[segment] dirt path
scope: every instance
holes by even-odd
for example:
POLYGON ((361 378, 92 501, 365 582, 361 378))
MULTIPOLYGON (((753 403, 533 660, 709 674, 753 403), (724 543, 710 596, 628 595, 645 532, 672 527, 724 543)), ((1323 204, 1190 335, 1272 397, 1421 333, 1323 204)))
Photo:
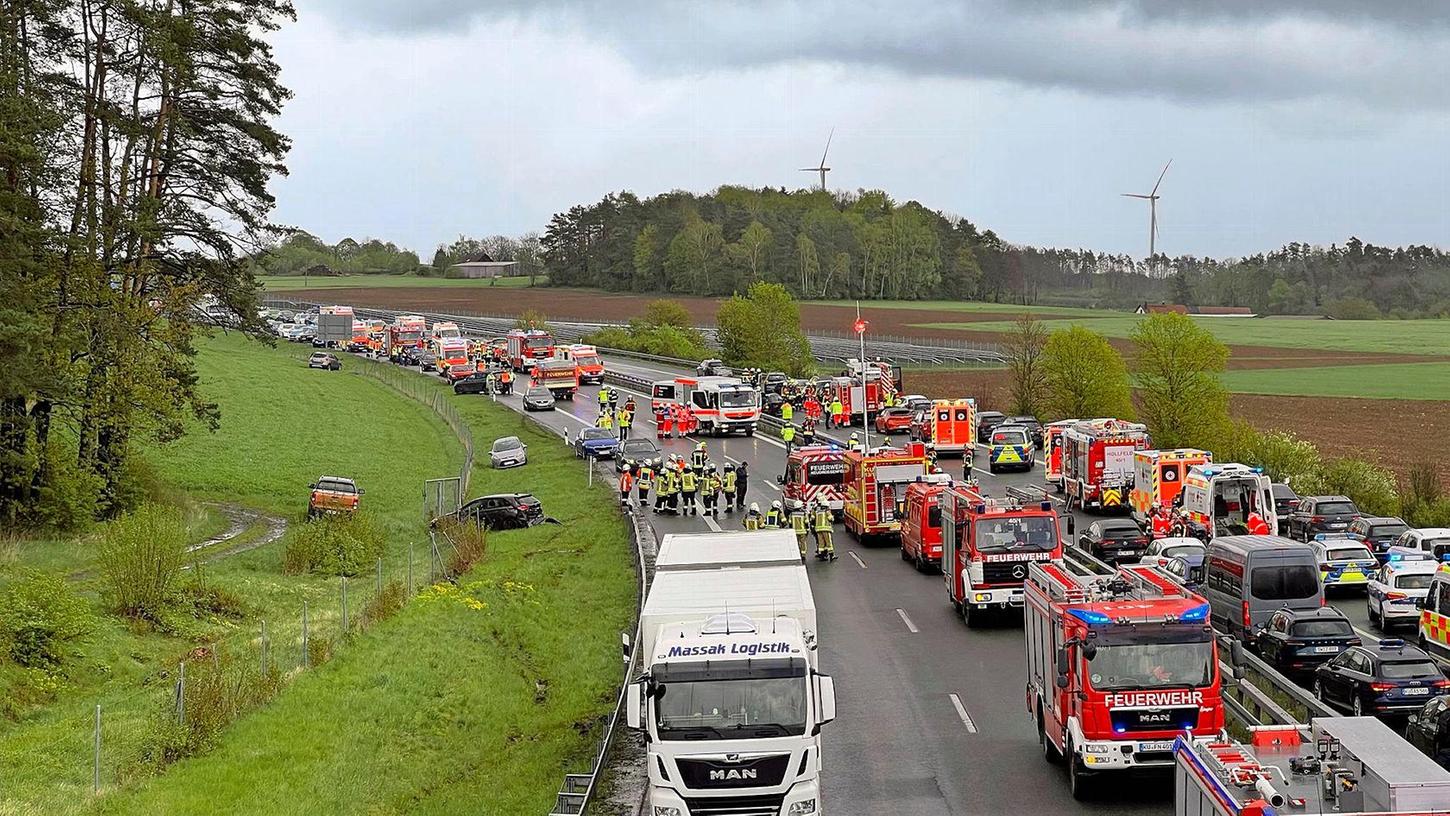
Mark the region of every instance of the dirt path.
MULTIPOLYGON (((288 522, 285 518, 268 515, 253 509, 229 503, 207 502, 204 506, 215 509, 227 519, 228 525, 221 533, 186 547, 187 555, 200 554, 194 563, 211 563, 224 558, 264 546, 279 539, 287 530, 288 522), (261 534, 234 546, 225 546, 259 523, 264 523, 267 527, 261 534)), ((98 569, 93 567, 71 573, 68 577, 70 581, 84 581, 96 577, 98 569)), ((182 570, 190 570, 193 564, 186 564, 182 570)))

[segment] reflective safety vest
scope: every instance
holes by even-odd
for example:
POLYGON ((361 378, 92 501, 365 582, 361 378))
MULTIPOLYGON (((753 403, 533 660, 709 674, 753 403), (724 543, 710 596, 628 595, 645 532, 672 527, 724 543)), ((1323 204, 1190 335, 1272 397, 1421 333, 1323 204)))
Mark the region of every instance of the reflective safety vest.
POLYGON ((696 490, 696 478, 694 472, 690 470, 686 470, 681 475, 681 481, 682 487, 685 492, 692 492, 696 490))
POLYGON ((609 400, 608 399, 608 393, 607 389, 601 389, 598 396, 598 400, 601 405, 607 405, 609 400))
POLYGON ((660 473, 658 483, 658 493, 663 496, 668 496, 674 492, 674 482, 670 471, 667 470, 660 473))
POLYGON ((785 425, 781 432, 783 441, 787 443, 791 443, 795 436, 796 430, 794 425, 785 425))
POLYGON ((721 478, 717 475, 709 474, 703 477, 703 488, 705 492, 713 494, 720 492, 722 484, 721 478))
POLYGON ((765 516, 764 526, 768 528, 780 528, 780 512, 773 508, 767 512, 765 516))
POLYGON ((781 418, 786 422, 790 422, 793 418, 793 406, 790 402, 786 402, 781 405, 781 418))
POLYGON ((628 412, 621 410, 618 414, 618 422, 620 428, 629 428, 632 420, 628 412))
POLYGON ((804 512, 796 512, 791 514, 791 524, 792 528, 797 535, 804 535, 807 531, 807 519, 804 512))
POLYGON ((817 511, 815 515, 815 523, 814 527, 816 532, 824 532, 832 530, 832 520, 830 511, 822 509, 817 511))
POLYGON ((844 412, 843 404, 838 400, 831 402, 831 413, 834 415, 838 415, 844 412))
POLYGON ((751 531, 759 530, 761 526, 761 518, 758 513, 749 513, 744 520, 744 526, 746 530, 751 531))
POLYGON ((642 489, 646 491, 650 490, 652 486, 653 476, 652 468, 647 467, 643 467, 640 472, 638 482, 638 486, 642 489))
POLYGON ((724 492, 731 494, 736 493, 736 482, 737 478, 736 471, 732 469, 725 472, 723 478, 723 486, 724 492))
POLYGON ((703 468, 708 457, 707 451, 696 448, 698 449, 692 451, 691 457, 692 455, 691 463, 694 467, 703 468))
POLYGON ((611 415, 607 412, 599 416, 599 427, 608 429, 612 427, 613 423, 611 415))

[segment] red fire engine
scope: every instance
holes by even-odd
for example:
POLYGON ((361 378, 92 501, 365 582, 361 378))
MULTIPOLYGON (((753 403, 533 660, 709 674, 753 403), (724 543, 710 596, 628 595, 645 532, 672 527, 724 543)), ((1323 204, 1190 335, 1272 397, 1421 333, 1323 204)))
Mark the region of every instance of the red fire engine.
POLYGON ((848 468, 845 451, 833 445, 813 445, 794 448, 787 458, 785 474, 777 479, 782 486, 782 499, 788 503, 808 504, 822 502, 839 516, 844 506, 846 472, 848 468))
POLYGON ((987 497, 973 484, 954 484, 937 495, 943 523, 941 532, 942 550, 941 563, 949 601, 970 627, 988 614, 1020 610, 1023 605, 1023 585, 1031 562, 1061 558, 1062 544, 1058 517, 1050 501, 1022 503, 1021 498, 996 499, 987 497))
POLYGON ((530 368, 535 360, 547 359, 554 356, 554 339, 551 333, 536 329, 522 330, 516 329, 509 332, 506 337, 507 342, 506 357, 508 363, 517 371, 522 372, 530 368))
POLYGON ((385 337, 385 351, 390 358, 396 360, 402 349, 407 347, 422 348, 425 343, 426 320, 422 316, 412 315, 403 315, 395 318, 394 322, 387 326, 385 337))
POLYGON ((1134 452, 1150 447, 1146 426, 1114 418, 1101 418, 1080 421, 1064 431, 1063 479, 1069 507, 1075 502, 1080 509, 1094 508, 1107 509, 1126 508, 1132 478, 1134 452))
POLYGON ((927 475, 928 463, 923 444, 910 442, 907 449, 885 448, 868 453, 854 450, 846 452, 847 471, 845 485, 844 519, 846 527, 859 539, 875 536, 893 538, 899 535, 902 505, 908 485, 927 475))
POLYGON ((948 487, 945 481, 923 481, 910 484, 906 490, 905 512, 901 520, 901 552, 903 560, 913 563, 918 571, 925 572, 940 567, 942 560, 942 511, 938 496, 948 487))
POLYGON ((888 394, 894 400, 900 389, 896 373, 890 364, 882 361, 868 361, 864 363, 854 358, 846 361, 846 375, 828 378, 824 385, 824 393, 818 397, 824 406, 829 406, 834 399, 840 399, 848 424, 854 425, 869 422, 884 406, 888 394))
POLYGON ((1070 570, 1062 560, 1029 565, 1026 586, 1027 712, 1034 721, 1048 761, 1067 757, 1072 794, 1079 799, 1089 796, 1096 775, 1115 771, 1160 768, 1166 773, 1174 766, 1174 738, 1191 733, 1215 733, 1225 727, 1216 649, 1209 621, 1209 604, 1151 566, 1123 566, 1110 575, 1082 576, 1070 570))
POLYGON ((1064 432, 1080 420, 1068 419, 1046 424, 1043 429, 1043 455, 1047 483, 1060 493, 1064 491, 1063 468, 1064 432))

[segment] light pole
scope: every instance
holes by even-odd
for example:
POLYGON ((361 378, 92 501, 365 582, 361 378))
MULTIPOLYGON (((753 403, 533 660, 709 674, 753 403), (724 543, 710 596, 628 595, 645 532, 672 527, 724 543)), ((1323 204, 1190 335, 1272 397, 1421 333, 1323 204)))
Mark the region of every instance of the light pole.
POLYGON ((870 421, 868 407, 866 401, 867 366, 864 342, 864 336, 869 323, 860 317, 859 300, 857 306, 857 315, 853 328, 858 337, 860 345, 859 368, 859 374, 861 381, 863 428, 864 452, 870 452, 870 421))

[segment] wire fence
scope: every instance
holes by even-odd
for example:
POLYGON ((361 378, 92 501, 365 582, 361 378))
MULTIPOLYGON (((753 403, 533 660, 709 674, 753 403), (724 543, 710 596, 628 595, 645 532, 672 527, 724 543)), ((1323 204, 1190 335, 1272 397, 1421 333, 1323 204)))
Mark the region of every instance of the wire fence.
POLYGON ((459 474, 463 495, 467 493, 475 456, 474 442, 471 430, 446 392, 439 389, 436 383, 400 367, 354 355, 362 374, 431 409, 456 435, 463 447, 465 456, 459 474))

